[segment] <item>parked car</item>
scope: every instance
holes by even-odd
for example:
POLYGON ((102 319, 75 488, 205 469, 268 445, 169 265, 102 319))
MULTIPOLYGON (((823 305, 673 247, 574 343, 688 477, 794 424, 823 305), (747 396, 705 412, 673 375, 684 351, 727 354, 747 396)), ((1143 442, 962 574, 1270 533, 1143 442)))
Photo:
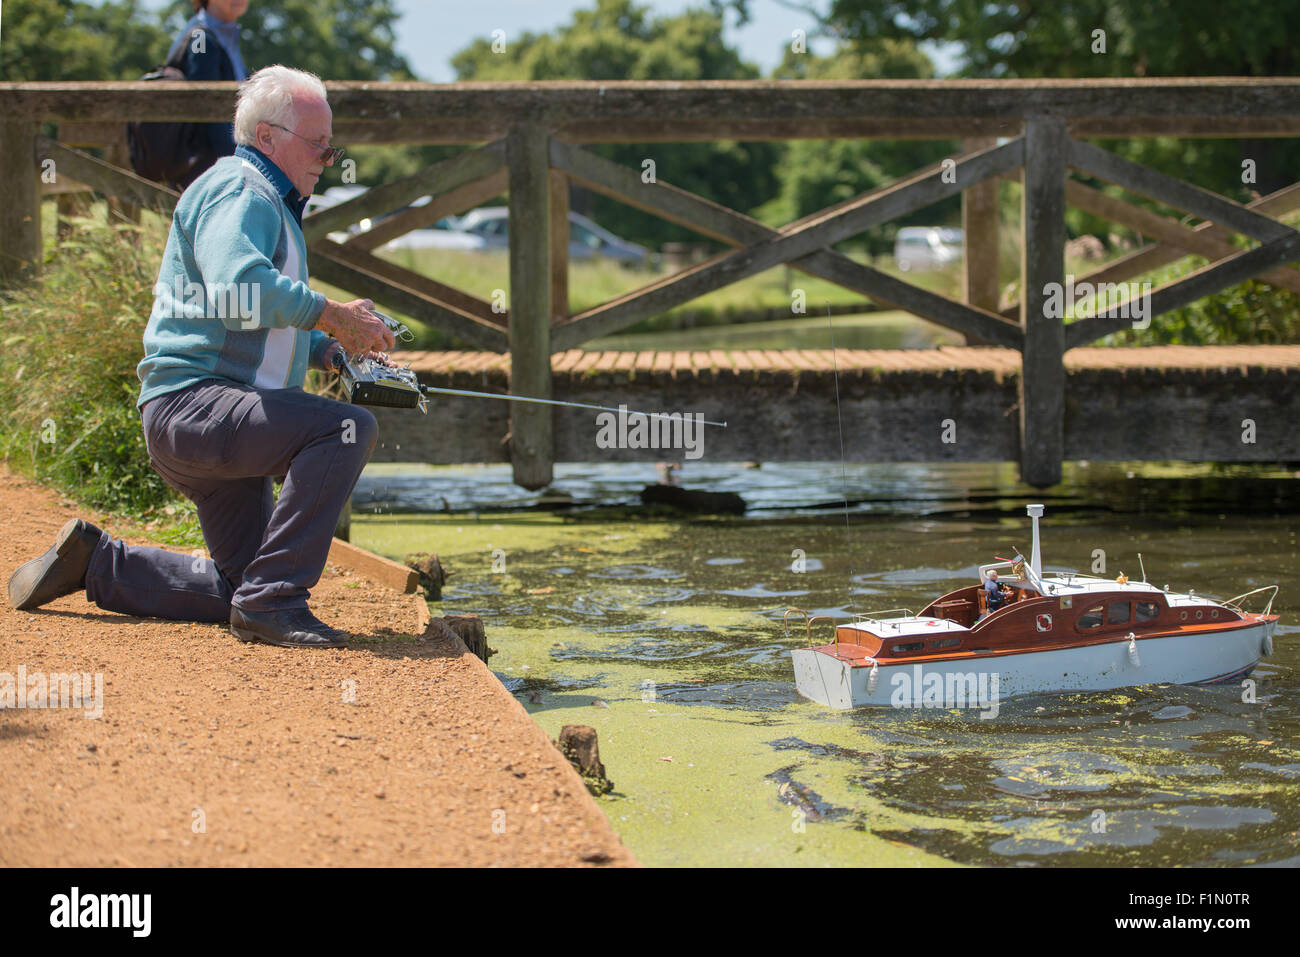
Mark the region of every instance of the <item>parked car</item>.
MULTIPOLYGON (((455 216, 447 216, 439 219, 432 225, 407 232, 382 245, 380 249, 419 249, 434 248, 480 250, 486 247, 481 238, 459 231, 459 218, 455 216)), ((431 196, 425 194, 406 206, 382 217, 379 222, 409 210, 427 205, 431 200, 431 196)))
POLYGON ((895 260, 900 271, 919 270, 942 268, 960 261, 963 254, 964 234, 962 229, 939 227, 904 227, 897 232, 895 247, 895 260))
MULTIPOLYGON (((331 186, 320 194, 314 194, 308 198, 304 213, 308 215, 321 210, 330 208, 352 199, 366 192, 368 187, 356 185, 331 186)), ((371 226, 370 219, 363 219, 360 223, 350 224, 346 232, 341 230, 329 233, 329 238, 336 242, 343 243, 351 236, 368 230, 371 226)))
MULTIPOLYGON (((649 258, 649 251, 643 246, 621 239, 583 215, 570 210, 569 214, 570 230, 569 259, 588 259, 601 256, 631 263, 643 263, 649 258)), ((486 248, 508 248, 508 210, 506 206, 476 208, 459 219, 457 226, 459 230, 483 238, 486 248)))
POLYGON ((456 217, 444 217, 431 226, 408 232, 378 247, 385 250, 402 249, 450 249, 483 250, 487 245, 481 236, 459 230, 456 217))
MULTIPOLYGON (((457 231, 457 217, 443 217, 432 226, 410 232, 394 239, 380 248, 440 248, 483 249, 484 244, 481 238, 457 231)), ((340 204, 366 192, 369 187, 353 185, 330 187, 321 194, 310 197, 306 209, 307 214, 340 204)), ((369 231, 378 223, 409 209, 426 205, 432 197, 424 196, 404 207, 374 218, 365 218, 348 226, 347 231, 335 231, 328 235, 332 240, 342 243, 352 236, 369 231)))

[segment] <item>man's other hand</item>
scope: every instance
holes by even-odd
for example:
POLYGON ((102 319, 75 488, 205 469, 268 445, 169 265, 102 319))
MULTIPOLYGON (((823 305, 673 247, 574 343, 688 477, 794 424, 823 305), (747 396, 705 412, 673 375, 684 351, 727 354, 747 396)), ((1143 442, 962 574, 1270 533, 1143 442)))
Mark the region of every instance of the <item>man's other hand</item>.
POLYGON ((336 339, 350 355, 391 349, 396 341, 393 331, 381 320, 372 314, 373 300, 363 299, 341 304, 329 299, 315 326, 336 339))

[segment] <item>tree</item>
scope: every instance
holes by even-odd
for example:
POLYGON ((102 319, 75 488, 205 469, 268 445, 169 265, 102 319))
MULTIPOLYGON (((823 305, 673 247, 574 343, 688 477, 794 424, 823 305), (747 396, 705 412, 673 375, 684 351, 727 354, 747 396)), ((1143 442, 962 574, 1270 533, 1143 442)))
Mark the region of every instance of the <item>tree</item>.
MULTIPOLYGON (((454 56, 451 62, 460 81, 620 80, 702 80, 759 78, 760 71, 723 42, 721 18, 704 10, 690 10, 676 17, 652 18, 649 7, 639 6, 630 0, 598 0, 594 8, 574 11, 572 22, 547 34, 524 33, 497 54, 490 38, 479 38, 454 56)), ((709 143, 600 145, 591 148, 615 162, 640 170, 645 159, 655 160, 656 178, 744 212, 771 198, 779 188, 775 169, 781 152, 779 144, 721 141, 709 143)), ((651 245, 695 236, 679 227, 608 199, 575 191, 574 207, 591 209, 598 220, 625 236, 651 245)))
MULTIPOLYGON (((8 0, 3 7, 3 45, 0 49, 0 77, 7 81, 134 80, 160 63, 179 30, 193 12, 188 0, 177 0, 161 15, 142 9, 138 0, 109 0, 96 6, 82 0, 8 0)), ((395 50, 395 26, 400 17, 391 0, 258 0, 241 18, 241 53, 250 70, 277 62, 310 71, 327 80, 407 80, 415 78, 406 60, 395 50)))
POLYGON ((3 31, 0 46, 0 79, 11 82, 77 80, 134 80, 157 64, 164 57, 169 37, 152 15, 145 16, 136 0, 122 0, 97 6, 78 0, 8 0, 2 7, 3 31))
MULTIPOLYGON (((771 224, 791 221, 899 178, 958 151, 959 143, 951 140, 807 140, 792 141, 778 170, 782 185, 779 197, 762 209, 760 215, 771 224)), ((782 63, 773 72, 774 79, 844 80, 869 78, 922 79, 933 76, 933 64, 909 40, 888 40, 856 46, 843 45, 839 51, 824 58, 787 49, 782 63)), ((869 232, 866 245, 874 254, 890 249, 896 229, 904 225, 956 221, 960 215, 960 199, 954 198, 869 232)))
POLYGON ((1228 16, 1217 0, 1146 0, 1121 4, 1115 0, 1061 0, 1052 4, 982 0, 831 0, 825 23, 849 39, 898 38, 962 43, 965 49, 963 75, 975 77, 1083 77, 1241 75, 1293 75, 1300 66, 1300 51, 1289 38, 1298 12, 1295 0, 1238 0, 1228 16), (1105 31, 1104 53, 1099 49, 1094 30, 1105 31))
MULTIPOLYGON (((800 8, 819 19, 822 30, 858 44, 889 39, 958 43, 963 47, 962 76, 987 78, 1191 76, 1290 76, 1300 72, 1300 52, 1292 33, 1300 8, 1296 0, 1239 0, 1228 13, 1218 0, 1060 0, 1051 4, 1018 0, 832 0, 824 17, 811 8, 800 8)), ((1241 183, 1242 159, 1254 159, 1257 169, 1256 190, 1266 194, 1291 183, 1300 161, 1300 144, 1273 139, 1215 140, 1193 144, 1176 140, 1133 139, 1100 144, 1131 158, 1239 200, 1250 199, 1250 184, 1241 183)), ((730 7, 746 18, 749 0, 710 0, 715 11, 730 7)))

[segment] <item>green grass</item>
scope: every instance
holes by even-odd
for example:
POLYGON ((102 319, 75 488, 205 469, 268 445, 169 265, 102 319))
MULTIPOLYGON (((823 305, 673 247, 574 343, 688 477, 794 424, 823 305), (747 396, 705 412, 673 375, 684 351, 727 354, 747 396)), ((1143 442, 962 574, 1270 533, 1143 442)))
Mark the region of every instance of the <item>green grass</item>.
POLYGON ((134 370, 141 357, 141 338, 153 301, 153 288, 166 234, 157 220, 138 226, 108 222, 102 214, 79 219, 74 236, 49 247, 40 279, 0 295, 0 402, 7 411, 0 432, 0 455, 7 464, 72 493, 83 502, 105 509, 136 513, 171 500, 173 496, 148 463, 135 402, 140 387, 134 370))

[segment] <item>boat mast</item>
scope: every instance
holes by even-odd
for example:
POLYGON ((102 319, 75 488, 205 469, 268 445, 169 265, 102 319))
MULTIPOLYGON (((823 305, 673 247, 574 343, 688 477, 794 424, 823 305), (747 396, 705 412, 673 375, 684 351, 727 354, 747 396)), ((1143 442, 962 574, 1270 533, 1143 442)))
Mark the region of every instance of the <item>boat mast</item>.
POLYGON ((1041 579, 1041 559, 1039 525, 1039 518, 1044 514, 1044 506, 1040 504, 1030 504, 1026 506, 1028 514, 1032 522, 1032 543, 1030 565, 1036 577, 1041 579))

